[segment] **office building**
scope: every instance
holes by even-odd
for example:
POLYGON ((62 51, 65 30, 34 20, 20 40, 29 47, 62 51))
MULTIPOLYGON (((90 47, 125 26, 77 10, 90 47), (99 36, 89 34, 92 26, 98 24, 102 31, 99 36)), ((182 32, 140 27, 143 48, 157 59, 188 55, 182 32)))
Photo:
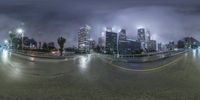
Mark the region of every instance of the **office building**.
POLYGON ((138 41, 141 42, 145 42, 146 41, 145 37, 146 39, 145 34, 145 29, 144 28, 140 28, 139 30, 138 28, 138 41))
POLYGON ((117 53, 117 33, 109 31, 106 31, 106 48, 105 46, 106 53, 111 54, 113 54, 117 53))
POLYGON ((119 42, 122 41, 126 41, 127 40, 126 31, 125 29, 122 29, 119 34, 119 42))
POLYGON ((159 53, 161 51, 163 51, 162 43, 158 43, 158 49, 159 53))
POLYGON ((89 34, 90 26, 86 26, 88 25, 85 26, 79 29, 81 30, 78 32, 78 50, 83 53, 83 52, 86 53, 84 52, 89 52, 89 34))
POLYGON ((137 41, 131 40, 128 40, 124 41, 120 41, 119 44, 119 54, 134 54, 140 51, 141 49, 141 43, 137 41))
POLYGON ((157 45, 155 40, 149 40, 147 43, 147 48, 146 48, 148 52, 155 52, 157 49, 157 45))

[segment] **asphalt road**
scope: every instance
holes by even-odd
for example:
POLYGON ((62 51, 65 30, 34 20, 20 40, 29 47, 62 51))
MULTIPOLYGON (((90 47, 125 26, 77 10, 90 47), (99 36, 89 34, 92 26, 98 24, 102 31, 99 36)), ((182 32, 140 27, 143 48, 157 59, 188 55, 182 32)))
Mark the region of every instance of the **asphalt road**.
MULTIPOLYGON (((0 55, 0 100, 200 100, 200 50, 194 50, 182 55, 182 58, 176 62, 165 66, 165 68, 152 71, 142 72, 124 70, 113 66, 104 58, 95 54, 85 55, 79 56, 72 59, 67 60, 63 61, 57 61, 47 60, 43 61, 35 60, 37 58, 27 58, 11 55, 6 52, 8 51, 2 51, 0 55)), ((178 58, 174 58, 175 61, 178 58)))

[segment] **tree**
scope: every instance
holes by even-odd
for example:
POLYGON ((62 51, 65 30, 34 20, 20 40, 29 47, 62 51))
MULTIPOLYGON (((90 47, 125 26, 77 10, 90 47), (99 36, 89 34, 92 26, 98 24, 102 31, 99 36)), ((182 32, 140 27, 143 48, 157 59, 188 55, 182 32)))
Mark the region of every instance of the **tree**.
POLYGON ((62 37, 59 37, 57 40, 58 46, 59 44, 60 50, 59 48, 60 56, 64 55, 63 54, 63 51, 64 45, 66 41, 66 39, 62 37))
POLYGON ((44 50, 48 50, 48 47, 46 42, 44 42, 42 46, 43 51, 44 50))
POLYGON ((54 42, 49 42, 48 44, 48 48, 51 52, 51 50, 55 50, 56 48, 54 42))
POLYGON ((16 34, 12 33, 10 33, 9 36, 11 40, 11 46, 13 46, 13 40, 16 38, 16 34))
POLYGON ((35 49, 37 48, 37 41, 34 39, 32 38, 28 40, 30 41, 29 46, 32 46, 30 47, 35 49), (34 46, 35 47, 33 47, 33 46, 34 46))
MULTIPOLYGON (((31 40, 27 37, 23 37, 23 43, 24 47, 30 47, 30 46, 29 43, 30 45, 29 40, 31 40)), ((20 45, 21 45, 21 44, 20 43, 20 45)))
POLYGON ((16 37, 14 39, 13 37, 12 44, 12 48, 14 49, 18 49, 20 46, 20 39, 16 37))

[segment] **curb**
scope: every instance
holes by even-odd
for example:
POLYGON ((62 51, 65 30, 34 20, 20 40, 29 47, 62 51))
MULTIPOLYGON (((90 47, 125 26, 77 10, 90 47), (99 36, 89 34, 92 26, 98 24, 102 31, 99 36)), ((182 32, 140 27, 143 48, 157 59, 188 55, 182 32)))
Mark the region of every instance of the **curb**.
POLYGON ((164 65, 163 65, 149 69, 140 69, 142 70, 138 69, 134 69, 122 67, 118 65, 112 63, 112 61, 106 62, 109 64, 114 67, 128 71, 139 72, 145 72, 154 71, 165 68, 166 67, 170 65, 174 64, 183 58, 183 56, 180 57, 175 60, 164 65))
POLYGON ((42 56, 38 56, 30 55, 22 53, 11 52, 14 54, 23 55, 23 56, 32 57, 44 59, 61 59, 62 60, 67 58, 65 57, 54 57, 42 56))

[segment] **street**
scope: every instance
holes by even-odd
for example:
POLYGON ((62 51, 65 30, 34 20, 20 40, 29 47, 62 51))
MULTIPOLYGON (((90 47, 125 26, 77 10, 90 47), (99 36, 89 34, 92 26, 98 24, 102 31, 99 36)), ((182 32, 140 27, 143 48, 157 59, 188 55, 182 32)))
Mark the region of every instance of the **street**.
MULTIPOLYGON (((34 61, 35 58, 31 58, 32 61, 27 59, 9 54, 8 51, 5 50, 1 52, 0 68, 0 99, 4 100, 5 99, 14 100, 12 99, 27 100, 200 100, 200 50, 198 49, 181 55, 182 58, 178 60, 174 63, 168 64, 165 68, 151 71, 147 71, 143 72, 125 70, 115 67, 102 57, 96 54, 83 55, 64 61, 53 61, 49 60, 45 61, 34 61)), ((169 61, 177 60, 176 57, 169 61)), ((154 62, 155 66, 157 64, 154 62)))

